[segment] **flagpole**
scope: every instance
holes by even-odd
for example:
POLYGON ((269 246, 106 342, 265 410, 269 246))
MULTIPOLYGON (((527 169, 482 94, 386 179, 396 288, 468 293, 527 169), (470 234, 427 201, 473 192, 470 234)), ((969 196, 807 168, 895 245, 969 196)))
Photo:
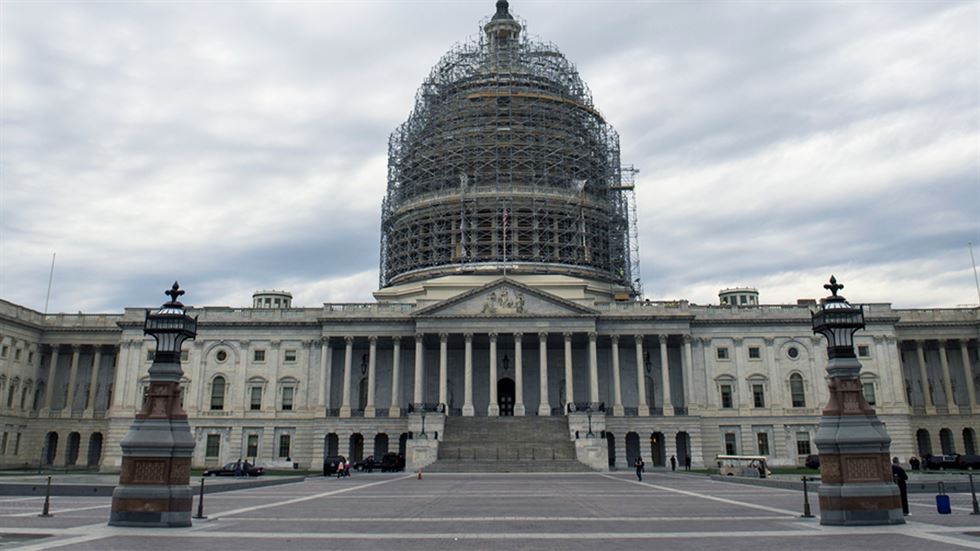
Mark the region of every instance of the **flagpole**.
POLYGON ((46 316, 48 309, 50 296, 53 278, 54 269, 55 265, 56 253, 53 253, 52 257, 52 261, 50 269, 46 295, 44 306, 44 313, 46 316))

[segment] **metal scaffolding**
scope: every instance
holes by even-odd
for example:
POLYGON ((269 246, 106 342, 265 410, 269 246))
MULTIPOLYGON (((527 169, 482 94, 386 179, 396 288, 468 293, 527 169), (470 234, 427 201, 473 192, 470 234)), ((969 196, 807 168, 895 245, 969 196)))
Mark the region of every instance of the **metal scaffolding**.
POLYGON ((554 45, 527 39, 524 25, 511 16, 504 1, 497 2, 497 13, 484 24, 477 38, 454 47, 435 66, 418 91, 413 112, 390 136, 387 192, 382 207, 380 286, 385 287, 440 275, 494 271, 514 273, 562 273, 606 281, 634 292, 638 289, 631 246, 630 204, 621 181, 618 135, 593 106, 590 92, 575 68, 554 45))

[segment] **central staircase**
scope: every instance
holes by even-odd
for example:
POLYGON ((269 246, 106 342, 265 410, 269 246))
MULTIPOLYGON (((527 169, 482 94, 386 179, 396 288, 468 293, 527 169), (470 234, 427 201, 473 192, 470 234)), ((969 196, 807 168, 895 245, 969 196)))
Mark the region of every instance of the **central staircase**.
POLYGON ((576 460, 575 447, 569 436, 566 417, 471 417, 451 416, 446 418, 443 437, 439 444, 437 461, 425 468, 425 472, 591 472, 590 468, 576 460))

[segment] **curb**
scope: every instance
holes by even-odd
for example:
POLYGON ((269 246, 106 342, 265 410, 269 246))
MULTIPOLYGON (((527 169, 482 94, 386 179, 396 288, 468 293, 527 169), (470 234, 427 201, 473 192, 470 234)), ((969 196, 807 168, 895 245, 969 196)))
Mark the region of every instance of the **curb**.
MULTIPOLYGON (((205 494, 219 493, 237 490, 263 487, 301 482, 305 480, 305 476, 291 476, 289 477, 271 477, 263 479, 258 478, 244 482, 223 482, 219 479, 205 483, 205 494)), ((111 497, 116 484, 79 484, 51 483, 51 496, 92 497, 111 497)), ((0 496, 45 496, 46 483, 0 483, 0 496)), ((190 485, 194 490, 194 495, 198 494, 200 481, 199 477, 192 479, 190 485)))

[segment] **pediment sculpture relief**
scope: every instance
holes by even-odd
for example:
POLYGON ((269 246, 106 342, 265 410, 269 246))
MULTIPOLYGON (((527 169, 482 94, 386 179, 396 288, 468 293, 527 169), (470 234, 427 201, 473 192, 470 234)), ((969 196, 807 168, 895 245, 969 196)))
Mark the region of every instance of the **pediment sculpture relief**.
POLYGON ((495 291, 490 292, 486 300, 483 305, 481 312, 483 314, 523 314, 525 310, 525 299, 523 293, 516 293, 513 295, 506 289, 502 289, 499 294, 495 291))

